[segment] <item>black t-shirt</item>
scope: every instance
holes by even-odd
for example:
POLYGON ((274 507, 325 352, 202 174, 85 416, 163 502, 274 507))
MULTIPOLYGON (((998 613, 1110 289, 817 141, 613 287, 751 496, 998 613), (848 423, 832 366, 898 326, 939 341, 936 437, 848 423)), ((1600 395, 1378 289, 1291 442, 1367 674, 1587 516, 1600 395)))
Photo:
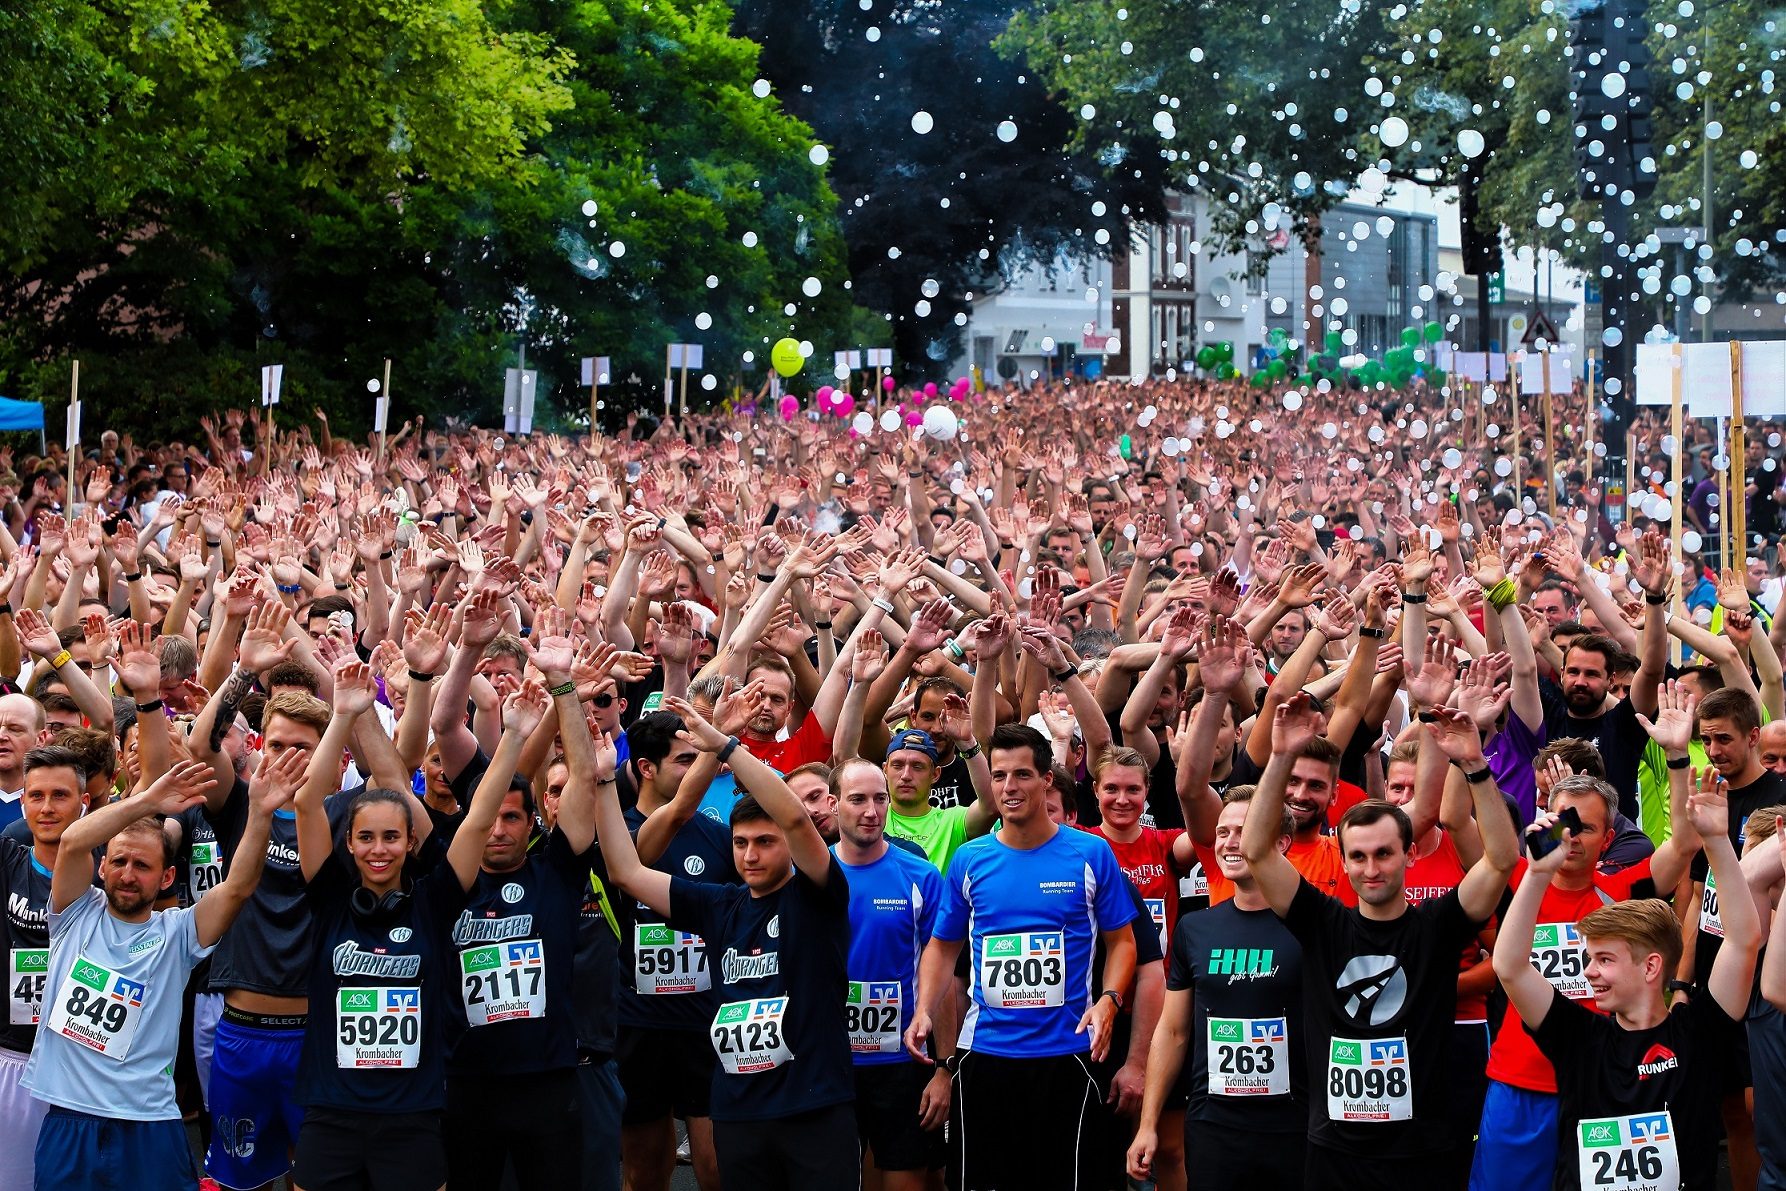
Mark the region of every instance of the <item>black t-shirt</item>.
POLYGON ((336 856, 323 866, 304 891, 304 907, 315 928, 308 975, 309 1009, 294 1097, 297 1104, 377 1114, 427 1113, 444 1108, 447 1024, 461 998, 456 950, 450 937, 453 921, 465 908, 468 895, 450 864, 440 863, 409 885, 409 897, 388 917, 361 918, 350 907, 351 894, 361 885, 353 865, 336 856))
POLYGON ((940 769, 930 791, 929 802, 932 807, 943 808, 957 806, 972 806, 976 800, 967 761, 957 752, 949 763, 940 769))
POLYGON ((458 1012, 449 1015, 449 1073, 456 1076, 489 1073, 505 1075, 572 1068, 577 1063, 573 986, 581 891, 588 871, 560 833, 553 832, 538 853, 529 856, 518 870, 502 874, 480 871, 465 908, 451 927, 460 991, 458 1012))
MULTIPOLYGON (((1764 769, 1759 778, 1745 786, 1728 789, 1729 832, 1733 847, 1741 855, 1748 816, 1762 808, 1786 803, 1786 777, 1764 769)), ((1694 980, 1703 989, 1721 947, 1723 938, 1718 911, 1719 892, 1714 881, 1710 890, 1703 894, 1697 939, 1694 954, 1694 980), (1715 932, 1703 928, 1713 921, 1720 923, 1715 932)), ((1692 879, 1702 884, 1706 883, 1710 870, 1704 850, 1696 851, 1691 864, 1692 879)))
MULTIPOLYGON (((297 997, 306 995, 311 967, 311 919, 301 867, 295 813, 285 810, 275 812, 270 827, 265 864, 260 881, 211 956, 211 991, 242 989, 276 996, 297 997)), ((222 809, 208 818, 226 855, 233 858, 247 823, 249 805, 247 784, 238 778, 222 809)), ((330 795, 325 802, 331 832, 341 852, 352 791, 330 795)))
MULTIPOLYGON (((1164 829, 1185 827, 1176 789, 1176 768, 1169 749, 1162 743, 1158 760, 1150 772, 1145 814, 1141 823, 1164 829)), ((1102 822, 1094 792, 1089 800, 1090 816, 1086 814, 1085 800, 1081 800, 1080 823, 1093 827, 1102 822)), ((1115 742, 1121 744, 1123 737, 1120 723, 1121 711, 1107 712, 1107 720, 1115 742)))
POLYGON ((757 898, 743 885, 704 884, 672 876, 670 922, 705 937, 719 1008, 708 1030, 720 1060, 714 1075, 710 1114, 715 1121, 774 1120, 854 1100, 854 1073, 844 1009, 848 995, 849 888, 842 868, 833 856, 823 886, 798 871, 777 891, 757 898))
POLYGON ((1206 910, 1180 916, 1173 936, 1166 989, 1192 992, 1193 1016, 1189 1058, 1182 1082, 1190 1095, 1186 1118, 1248 1132, 1304 1134, 1309 1124, 1304 1033, 1302 951, 1295 938, 1271 910, 1241 911, 1231 899, 1206 910), (1218 1050, 1214 1091, 1210 1079, 1210 1046, 1218 1050))
POLYGON ((1456 889, 1412 907, 1391 921, 1372 921, 1303 880, 1283 923, 1302 946, 1311 1143, 1361 1156, 1411 1157, 1439 1152, 1449 1144, 1444 1131, 1430 1125, 1450 1118, 1451 1080, 1447 1062, 1455 1010, 1458 954, 1481 927, 1463 912, 1456 889))
MULTIPOLYGON (((715 990, 718 981, 707 965, 710 949, 694 939, 684 938, 648 907, 625 895, 613 902, 621 933, 618 953, 619 1021, 622 1026, 706 1031, 719 1004, 715 990)), ((697 812, 676 834, 651 869, 694 882, 736 885, 740 883, 732 860, 730 828, 697 812)), ((635 809, 625 811, 627 826, 635 839, 646 817, 635 809)))
POLYGON ((1754 1120, 1757 1146, 1765 1171, 1786 1171, 1786 1015, 1760 995, 1758 974, 1746 1016, 1746 1029, 1754 1086, 1754 1120))
POLYGON ((1671 1009, 1663 1023, 1646 1030, 1629 1030, 1552 990, 1551 1006, 1539 1028, 1524 1027, 1555 1068, 1559 1092, 1559 1154, 1557 1187, 1564 1191, 1580 1191, 1579 1157, 1585 1145, 1596 1179, 1618 1177, 1621 1165, 1653 1180, 1658 1148, 1671 1143, 1677 1155, 1682 1191, 1712 1191, 1716 1184, 1721 1072, 1713 1056, 1727 1051, 1741 1030, 1710 995, 1697 995, 1671 1009), (1637 1117, 1613 1127, 1607 1118, 1637 1117))
POLYGON ((214 828, 201 805, 180 812, 174 819, 181 827, 182 839, 176 858, 176 875, 174 891, 182 908, 191 906, 224 879, 228 860, 214 828))
POLYGON ((598 848, 593 846, 581 859, 580 894, 573 1002, 577 1043, 581 1051, 604 1056, 611 1055, 616 1048, 619 957, 619 901, 610 892, 607 873, 598 848))
POLYGON ((0 1047, 23 1054, 31 1052, 36 1033, 32 1005, 40 1011, 47 971, 49 942, 47 916, 53 874, 38 864, 30 844, 20 845, 10 839, 0 838, 0 883, 4 884, 6 907, 0 921, 0 954, 7 963, 6 996, 7 1011, 0 1023, 0 1047))
POLYGON ((1546 679, 1541 684, 1545 716, 1546 739, 1553 743, 1560 739, 1573 737, 1597 745, 1606 771, 1606 779, 1618 793, 1620 813, 1633 820, 1640 820, 1638 797, 1638 775, 1640 759, 1649 738, 1636 716, 1630 697, 1619 700, 1611 709, 1591 717, 1579 718, 1572 714, 1560 688, 1546 679))

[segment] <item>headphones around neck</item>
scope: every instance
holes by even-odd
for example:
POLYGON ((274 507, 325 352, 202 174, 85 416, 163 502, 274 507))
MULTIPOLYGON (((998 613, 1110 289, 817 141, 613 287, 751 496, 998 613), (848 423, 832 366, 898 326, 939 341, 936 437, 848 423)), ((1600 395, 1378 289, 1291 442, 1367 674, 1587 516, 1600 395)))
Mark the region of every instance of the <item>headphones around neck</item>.
POLYGON ((376 895, 363 885, 355 888, 350 896, 350 909, 356 918, 374 923, 387 921, 401 911, 412 895, 406 883, 405 887, 392 890, 381 896, 376 895))

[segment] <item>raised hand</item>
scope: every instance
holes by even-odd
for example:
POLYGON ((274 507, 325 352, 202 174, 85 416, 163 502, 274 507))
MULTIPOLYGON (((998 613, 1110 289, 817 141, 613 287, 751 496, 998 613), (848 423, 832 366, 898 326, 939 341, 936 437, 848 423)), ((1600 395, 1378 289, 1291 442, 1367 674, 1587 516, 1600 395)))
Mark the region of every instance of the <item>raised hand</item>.
POLYGON ((531 735, 543 719, 551 701, 544 686, 535 681, 528 681, 503 700, 500 715, 504 732, 514 732, 524 738, 531 735))
POLYGON ((1687 806, 1688 818, 1703 840, 1727 836, 1729 823, 1728 787, 1726 779, 1711 766, 1696 771, 1694 788, 1689 792, 1687 806))
POLYGON ((335 715, 349 717, 361 715, 372 708, 376 700, 376 686, 371 667, 349 654, 336 664, 333 671, 332 710, 335 715))
POLYGON ((1229 695, 1238 687, 1246 671, 1246 654, 1242 648, 1247 639, 1244 628, 1225 617, 1213 616, 1200 633, 1196 651, 1199 661, 1198 676, 1209 695, 1229 695))
POLYGON ((541 609, 536 613, 532 632, 528 641, 528 650, 534 665, 544 674, 548 683, 555 686, 570 680, 572 668, 576 660, 576 644, 568 634, 568 616, 563 609, 554 606, 541 609))
POLYGON ((151 700, 159 689, 161 676, 159 659, 153 650, 153 633, 148 627, 134 620, 123 620, 115 629, 114 643, 118 658, 115 669, 120 683, 139 701, 151 700))
POLYGON ((1427 725, 1432 742, 1447 759, 1457 763, 1468 772, 1478 770, 1484 765, 1481 734, 1472 718, 1467 713, 1443 706, 1430 708, 1430 713, 1437 718, 1427 725))
POLYGON ((1322 607, 1315 617, 1314 623, 1317 631, 1330 642, 1343 640, 1349 636, 1356 624, 1358 618, 1357 609, 1344 593, 1335 593, 1322 607))
POLYGON ((33 654, 44 659, 53 658, 62 651, 61 639, 41 610, 24 606, 14 613, 14 627, 20 643, 33 654))
POLYGON ((1672 568, 1666 540, 1653 528, 1645 532, 1638 544, 1637 556, 1631 567, 1631 576, 1647 594, 1653 597, 1666 595, 1672 576, 1672 568))
POLYGON ((258 675, 289 659, 297 643, 295 638, 287 639, 284 633, 291 620, 291 612, 280 603, 269 601, 258 606, 250 613, 238 650, 239 663, 245 669, 258 675))
POLYGON ((1311 697, 1305 692, 1299 691, 1276 708, 1272 722, 1271 743, 1273 754, 1296 756, 1318 735, 1320 713, 1315 710, 1311 697))
POLYGON ((405 616, 402 656, 410 671, 438 676, 444 668, 451 625, 451 608, 440 602, 424 612, 412 609, 405 616))
POLYGON ((173 816, 200 804, 217 783, 213 767, 207 763, 183 759, 175 763, 141 795, 153 808, 156 813, 173 816))
POLYGON ((1303 608, 1314 602, 1316 589, 1326 576, 1321 565, 1312 563, 1288 569, 1283 577, 1278 596, 1278 601, 1288 608, 1303 608))
POLYGON ((1447 703, 1456 682, 1449 642, 1438 636, 1430 636, 1426 642, 1423 655, 1419 657, 1407 657, 1404 661, 1404 687, 1421 710, 1433 710, 1447 703))
POLYGON ((1657 694, 1658 710, 1653 720, 1639 712, 1636 717, 1644 729, 1669 757, 1686 756, 1693 737, 1698 698, 1687 687, 1675 680, 1671 679, 1659 685, 1657 694))
POLYGON ((475 594, 465 606, 460 628, 460 646, 480 651, 500 634, 503 619, 499 606, 500 600, 494 591, 486 591, 475 594))
MULTIPOLYGON (((668 697, 663 700, 663 709, 676 715, 683 721, 684 729, 679 735, 700 751, 712 753, 717 752, 728 744, 729 736, 737 734, 722 731, 711 722, 701 716, 687 700, 676 697, 668 697)), ((732 715, 736 716, 737 708, 730 708, 732 715)), ((716 717, 720 708, 716 703, 716 717)))
POLYGON ((1508 656, 1501 654, 1476 659, 1470 662, 1457 689, 1458 708, 1471 718, 1481 733, 1487 734, 1492 731, 1511 698, 1511 686, 1499 680, 1500 660, 1508 656))

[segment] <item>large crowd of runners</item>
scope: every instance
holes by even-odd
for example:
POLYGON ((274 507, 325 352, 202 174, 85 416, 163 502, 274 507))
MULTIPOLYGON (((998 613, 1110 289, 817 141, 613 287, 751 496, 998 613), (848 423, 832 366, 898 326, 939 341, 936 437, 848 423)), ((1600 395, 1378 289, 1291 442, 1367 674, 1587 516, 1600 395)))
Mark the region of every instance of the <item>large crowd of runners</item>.
POLYGON ((1703 427, 1678 446, 1641 421, 1624 515, 1605 497, 1584 435, 1504 437, 1461 403, 1354 389, 1298 395, 1180 381, 974 394, 931 423, 863 434, 848 420, 769 409, 639 420, 610 435, 566 437, 407 426, 387 444, 227 412, 190 442, 105 437, 74 460, 0 451, 0 845, 8 1009, 0 1034, 0 1189, 267 1187, 393 1191, 668 1187, 683 1155, 703 1189, 1430 1188, 1711 1191, 1724 1160, 1737 1191, 1786 1187, 1786 830, 1779 426, 1756 422, 1731 501, 1746 500, 1749 548, 1718 559, 1718 471, 1703 427), (1667 491, 1668 450, 1681 450, 1690 490, 1667 491), (1665 520, 1676 507, 1693 531, 1677 555, 1665 520))

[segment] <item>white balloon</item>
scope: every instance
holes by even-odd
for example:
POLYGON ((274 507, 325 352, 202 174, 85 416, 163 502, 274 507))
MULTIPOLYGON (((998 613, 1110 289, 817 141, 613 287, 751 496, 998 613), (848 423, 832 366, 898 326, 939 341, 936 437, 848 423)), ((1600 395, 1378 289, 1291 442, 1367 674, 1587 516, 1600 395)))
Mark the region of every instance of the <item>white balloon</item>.
POLYGON ((930 438, 937 441, 949 441, 955 439, 959 432, 959 420, 954 410, 942 405, 928 407, 923 416, 923 430, 930 438))
POLYGON ((858 435, 867 435, 872 432, 875 422, 872 414, 866 411, 862 411, 855 414, 852 420, 852 428, 858 435))
POLYGON ((880 420, 882 430, 890 433, 897 431, 901 423, 901 417, 899 411, 895 409, 890 409, 883 411, 880 420))

